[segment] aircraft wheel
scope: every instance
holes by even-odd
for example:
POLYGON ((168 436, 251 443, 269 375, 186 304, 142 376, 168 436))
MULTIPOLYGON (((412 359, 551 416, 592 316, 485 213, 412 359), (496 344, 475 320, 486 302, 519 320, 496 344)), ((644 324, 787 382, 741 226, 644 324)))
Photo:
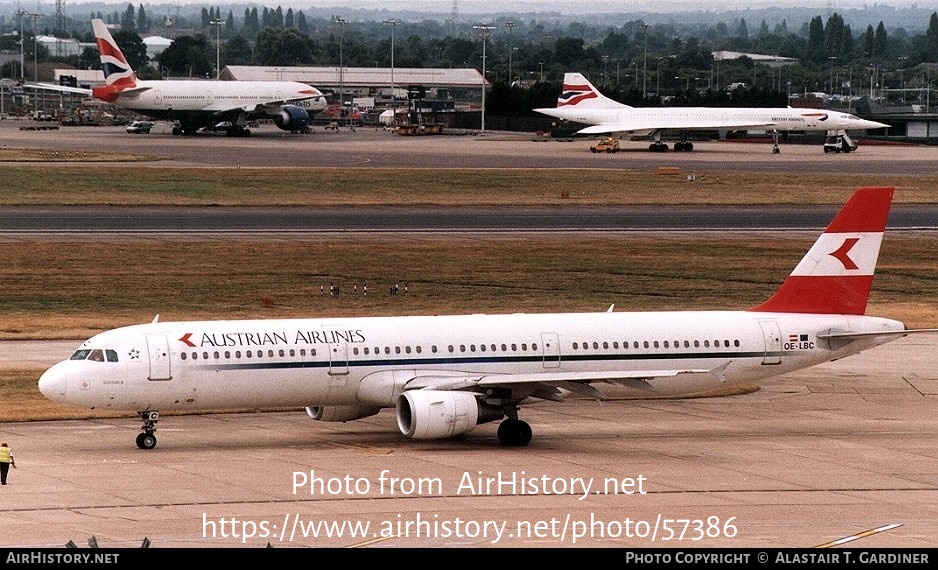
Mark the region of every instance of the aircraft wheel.
POLYGON ((155 435, 146 433, 139 433, 136 439, 137 446, 141 449, 153 449, 156 445, 156 439, 155 435))
POLYGON ((685 144, 685 151, 689 152, 693 150, 693 144, 689 142, 688 142, 686 143, 685 144))
POLYGON ((521 447, 525 446, 531 441, 533 434, 530 425, 522 420, 506 419, 498 427, 497 434, 500 442, 507 446, 521 447))

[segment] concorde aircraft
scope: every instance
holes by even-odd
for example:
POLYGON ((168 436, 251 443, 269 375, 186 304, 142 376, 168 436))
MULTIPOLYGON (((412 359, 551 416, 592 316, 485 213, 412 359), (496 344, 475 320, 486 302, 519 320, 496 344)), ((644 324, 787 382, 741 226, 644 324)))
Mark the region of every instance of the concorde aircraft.
POLYGON ((523 404, 575 396, 602 399, 610 395, 651 398, 689 394, 761 380, 849 356, 917 331, 908 331, 900 321, 864 315, 894 190, 888 187, 859 188, 772 297, 755 307, 738 311, 601 312, 590 313, 421 316, 153 322, 105 331, 82 343, 69 359, 54 365, 39 378, 39 390, 52 401, 94 409, 137 411, 144 421, 136 445, 153 449, 159 412, 286 407, 304 408, 313 420, 343 422, 372 416, 384 408, 395 408, 399 432, 411 439, 445 438, 470 432, 480 423, 502 420, 497 435, 505 445, 524 446, 532 440, 532 428, 518 417, 523 404))
POLYGON ((98 99, 152 118, 176 121, 172 134, 193 134, 205 127, 218 127, 230 136, 245 136, 251 134, 246 125, 250 120, 269 118, 282 130, 300 133, 311 123, 311 116, 324 111, 327 105, 326 97, 317 89, 304 83, 288 81, 147 80, 139 80, 102 20, 93 18, 92 23, 106 84, 90 90, 47 85, 37 87, 90 94, 98 99))
MULTIPOLYGON (((780 131, 824 131, 843 140, 848 129, 863 130, 885 128, 890 125, 860 118, 854 115, 825 109, 766 108, 684 107, 631 107, 606 97, 580 73, 566 73, 561 94, 555 108, 537 108, 535 112, 567 121, 590 125, 577 131, 578 134, 628 133, 639 136, 654 136, 648 150, 659 152, 668 151, 668 146, 660 141, 663 131, 678 131, 682 139, 673 145, 675 151, 692 151, 694 145, 686 140, 689 131, 764 129, 772 133, 774 140, 773 153, 779 153, 778 138, 780 131)), ((837 150, 854 150, 852 144, 837 150)))

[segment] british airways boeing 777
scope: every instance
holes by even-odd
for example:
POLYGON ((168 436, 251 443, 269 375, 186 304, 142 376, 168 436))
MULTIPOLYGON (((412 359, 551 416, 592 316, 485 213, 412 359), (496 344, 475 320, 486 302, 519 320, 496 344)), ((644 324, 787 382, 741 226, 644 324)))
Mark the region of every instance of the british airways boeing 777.
POLYGON ((326 97, 317 89, 304 83, 287 81, 139 80, 102 20, 95 18, 92 22, 106 84, 92 89, 91 94, 98 99, 152 118, 177 121, 172 134, 193 134, 200 128, 227 122, 227 135, 242 136, 251 134, 245 125, 250 119, 271 118, 280 129, 299 133, 311 123, 311 115, 323 111, 327 105, 326 97))

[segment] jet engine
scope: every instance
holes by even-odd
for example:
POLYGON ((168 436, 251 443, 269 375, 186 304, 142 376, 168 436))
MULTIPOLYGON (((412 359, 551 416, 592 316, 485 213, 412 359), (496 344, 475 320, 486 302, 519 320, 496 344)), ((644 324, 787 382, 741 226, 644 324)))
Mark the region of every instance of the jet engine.
POLYGON ((315 407, 306 407, 307 414, 313 419, 318 421, 333 422, 344 422, 372 416, 377 414, 380 410, 380 408, 368 406, 319 406, 315 407))
POLYGON ((474 393, 436 390, 413 390, 402 393, 397 399, 396 412, 399 429, 405 436, 418 439, 444 438, 469 432, 479 423, 480 407, 474 393))
POLYGON ((303 131, 311 122, 310 116, 304 108, 294 105, 286 105, 281 108, 279 113, 274 116, 274 122, 278 128, 295 133, 303 131))

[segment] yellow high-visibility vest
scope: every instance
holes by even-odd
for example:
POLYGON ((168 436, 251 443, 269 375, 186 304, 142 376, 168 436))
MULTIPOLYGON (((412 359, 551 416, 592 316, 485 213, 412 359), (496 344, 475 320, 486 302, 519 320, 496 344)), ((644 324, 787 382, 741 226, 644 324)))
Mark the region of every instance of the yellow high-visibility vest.
POLYGON ((12 452, 9 447, 0 447, 0 462, 7 463, 11 463, 12 452))

